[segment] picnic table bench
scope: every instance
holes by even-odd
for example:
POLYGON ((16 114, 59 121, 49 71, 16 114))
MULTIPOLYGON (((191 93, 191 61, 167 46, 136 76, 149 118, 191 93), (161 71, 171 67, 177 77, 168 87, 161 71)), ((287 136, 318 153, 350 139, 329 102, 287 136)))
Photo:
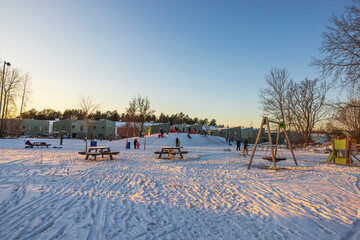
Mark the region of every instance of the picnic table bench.
POLYGON ((25 148, 42 147, 40 148, 44 147, 48 148, 51 144, 47 144, 46 142, 35 142, 27 144, 26 144, 25 148))
POLYGON ((167 155, 167 156, 169 159, 171 154, 172 155, 172 159, 174 159, 175 155, 180 155, 180 158, 184 158, 183 155, 188 153, 188 151, 181 151, 181 148, 179 147, 162 147, 161 151, 154 151, 154 154, 158 154, 159 155, 158 158, 161 158, 162 155, 167 155))
POLYGON ((80 152, 78 153, 82 155, 86 155, 85 161, 86 160, 88 160, 89 156, 95 157, 94 158, 95 161, 96 159, 96 157, 100 155, 103 157, 105 156, 103 155, 108 155, 112 161, 113 159, 113 155, 117 155, 120 153, 118 152, 112 151, 111 152, 110 147, 105 147, 100 146, 96 147, 89 147, 87 152, 80 152))

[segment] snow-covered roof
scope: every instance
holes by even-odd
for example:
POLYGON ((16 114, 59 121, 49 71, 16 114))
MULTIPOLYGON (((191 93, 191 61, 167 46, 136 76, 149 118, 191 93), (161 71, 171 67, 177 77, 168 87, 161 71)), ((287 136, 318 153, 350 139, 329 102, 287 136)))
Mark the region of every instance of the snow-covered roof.
MULTIPOLYGON (((122 127, 126 125, 127 124, 134 124, 130 122, 117 121, 119 122, 116 122, 116 127, 122 127)), ((151 126, 163 124, 163 123, 146 122, 145 122, 144 125, 145 127, 149 127, 151 126)), ((137 125, 138 125, 142 124, 139 122, 134 123, 137 125)))

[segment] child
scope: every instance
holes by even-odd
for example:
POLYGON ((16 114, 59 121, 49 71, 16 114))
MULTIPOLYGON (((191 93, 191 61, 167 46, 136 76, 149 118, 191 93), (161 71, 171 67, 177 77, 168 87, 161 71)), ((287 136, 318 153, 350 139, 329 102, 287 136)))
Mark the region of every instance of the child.
POLYGON ((245 138, 244 143, 243 152, 244 156, 244 158, 247 154, 248 140, 246 139, 245 138))

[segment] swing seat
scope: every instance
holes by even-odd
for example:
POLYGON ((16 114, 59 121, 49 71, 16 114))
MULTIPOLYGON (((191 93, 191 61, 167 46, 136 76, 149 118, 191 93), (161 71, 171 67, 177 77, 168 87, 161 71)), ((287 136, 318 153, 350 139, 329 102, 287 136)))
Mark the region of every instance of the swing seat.
MULTIPOLYGON (((283 161, 287 159, 284 157, 275 157, 275 162, 283 161)), ((272 157, 265 157, 267 156, 263 157, 264 160, 268 160, 268 161, 272 162, 272 157)))

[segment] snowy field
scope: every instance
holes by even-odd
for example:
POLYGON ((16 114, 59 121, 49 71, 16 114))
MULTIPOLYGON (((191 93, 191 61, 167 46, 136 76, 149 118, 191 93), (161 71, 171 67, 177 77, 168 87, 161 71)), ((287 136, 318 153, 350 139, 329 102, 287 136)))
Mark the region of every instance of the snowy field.
POLYGON ((24 149, 24 139, 0 139, 0 239, 355 239, 360 239, 360 168, 324 164, 327 154, 302 151, 295 152, 299 164, 296 168, 288 150, 283 153, 289 160, 277 164, 280 169, 276 172, 266 169, 273 164, 262 159, 266 151, 257 151, 251 170, 246 170, 249 157, 245 158, 232 146, 230 151, 223 151, 228 148, 223 138, 207 136, 194 136, 189 140, 185 134, 171 134, 160 140, 155 136, 146 138, 147 148, 143 151, 143 139, 140 139, 140 150, 125 150, 125 140, 97 143, 102 146, 110 146, 113 151, 121 151, 115 160, 100 159, 96 161, 86 160, 76 152, 85 150, 85 144, 82 140, 64 139, 63 149, 51 148, 59 145, 59 139, 45 139, 53 145, 48 149, 24 149), (179 137, 182 147, 189 152, 184 159, 171 160, 154 158, 153 150, 159 151, 162 146, 175 146, 175 137, 179 137))

